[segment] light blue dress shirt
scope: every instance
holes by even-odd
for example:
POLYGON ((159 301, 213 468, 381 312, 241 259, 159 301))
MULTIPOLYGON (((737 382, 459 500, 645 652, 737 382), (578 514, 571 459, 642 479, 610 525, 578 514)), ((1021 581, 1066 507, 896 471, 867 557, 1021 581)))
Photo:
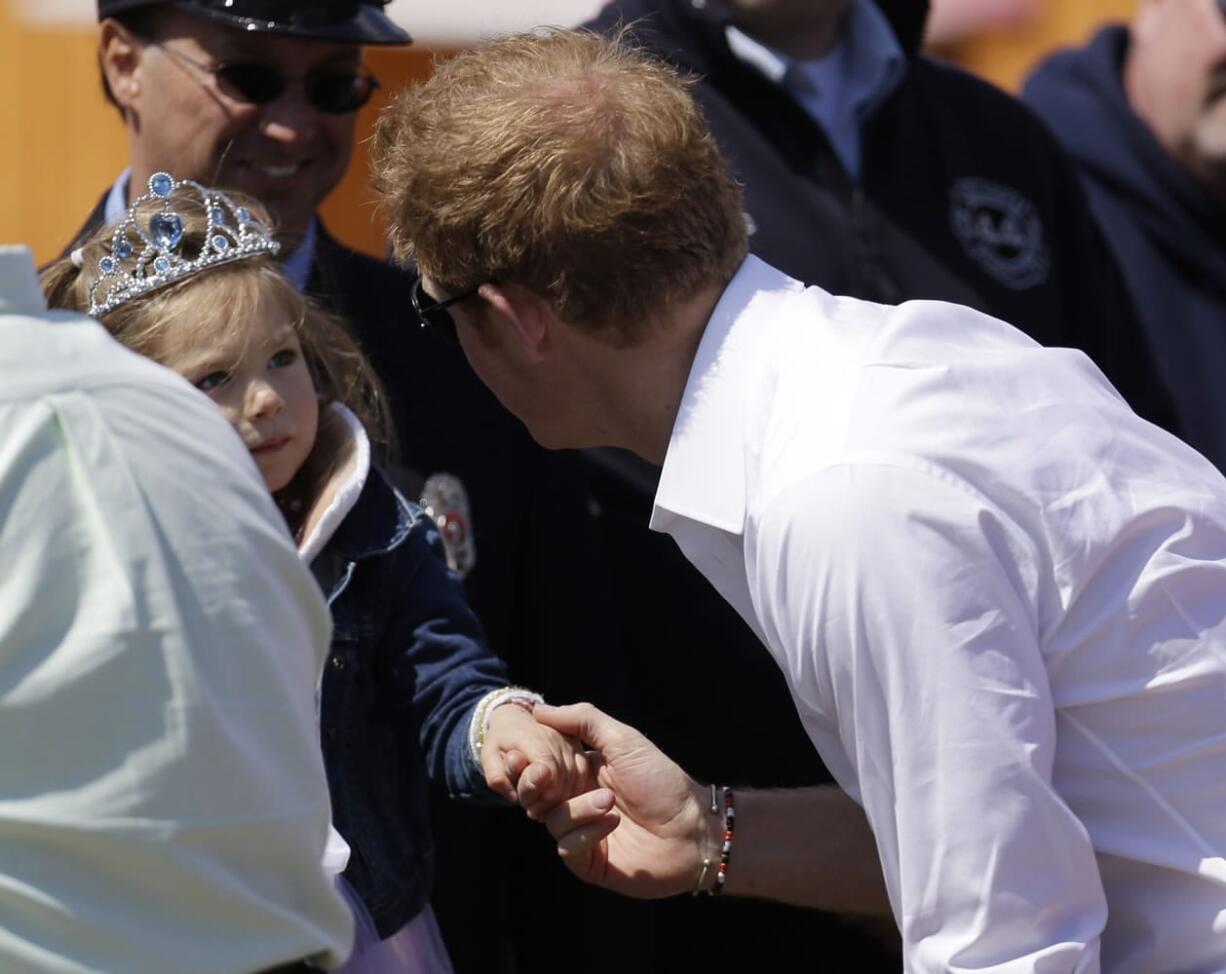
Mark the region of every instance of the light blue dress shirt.
POLYGON ((265 970, 307 956, 336 967, 350 949, 354 919, 321 866, 331 816, 313 699, 329 646, 330 619, 317 584, 295 553, 284 524, 247 450, 213 403, 178 376, 123 347, 84 315, 46 310, 29 250, 0 246, 0 633, 0 972, 191 974, 265 970))
POLYGON ((846 10, 839 38, 833 48, 824 56, 815 60, 799 61, 769 47, 734 26, 727 27, 727 40, 734 56, 789 93, 826 134, 845 169, 854 181, 859 181, 861 166, 861 128, 871 112, 899 86, 906 71, 906 58, 887 20, 871 0, 851 0, 846 10))

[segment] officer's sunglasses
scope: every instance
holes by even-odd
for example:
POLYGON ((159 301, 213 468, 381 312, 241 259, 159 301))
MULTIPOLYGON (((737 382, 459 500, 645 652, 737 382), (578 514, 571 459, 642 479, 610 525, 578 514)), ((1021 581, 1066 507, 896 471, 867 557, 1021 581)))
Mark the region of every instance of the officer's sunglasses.
MULTIPOLYGON (((146 44, 157 47, 173 59, 213 76, 221 93, 235 101, 258 105, 273 102, 282 95, 292 81, 279 68, 261 62, 224 61, 213 64, 200 62, 167 45, 154 40, 144 39, 146 44)), ((306 99, 314 109, 327 114, 343 114, 356 111, 365 105, 379 86, 379 81, 374 75, 343 66, 326 66, 311 70, 303 80, 306 99)))
POLYGON ((447 308, 477 294, 479 286, 470 289, 450 298, 438 302, 425 293, 420 277, 418 277, 411 292, 411 304, 418 320, 419 327, 423 328, 428 334, 445 343, 459 346, 459 342, 454 320, 447 308))

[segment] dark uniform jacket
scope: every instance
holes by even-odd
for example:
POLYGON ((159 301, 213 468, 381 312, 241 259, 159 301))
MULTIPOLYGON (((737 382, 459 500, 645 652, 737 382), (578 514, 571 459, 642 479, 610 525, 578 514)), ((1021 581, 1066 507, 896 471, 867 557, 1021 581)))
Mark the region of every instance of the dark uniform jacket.
POLYGON ((1175 400, 1181 437, 1226 471, 1226 386, 1221 373, 1226 357, 1226 207, 1212 197, 1156 140, 1145 122, 1132 110, 1123 88, 1122 73, 1129 42, 1128 28, 1117 26, 1102 29, 1085 49, 1061 52, 1044 63, 1027 82, 1023 97, 1052 128, 1078 166, 1092 204, 1123 269, 1155 355, 1156 364, 1175 400))

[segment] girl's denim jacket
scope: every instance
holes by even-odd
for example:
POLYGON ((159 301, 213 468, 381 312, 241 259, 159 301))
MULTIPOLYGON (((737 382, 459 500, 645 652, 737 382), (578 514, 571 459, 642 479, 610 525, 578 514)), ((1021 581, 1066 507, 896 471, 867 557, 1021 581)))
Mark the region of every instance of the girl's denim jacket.
POLYGON ((457 798, 496 802, 468 745, 469 726, 476 704, 485 694, 507 684, 506 666, 489 648, 458 577, 448 568, 438 527, 421 510, 394 490, 380 470, 372 466, 356 502, 310 566, 330 603, 334 629, 321 687, 321 730, 335 826, 352 848, 345 877, 367 905, 381 937, 389 936, 414 917, 429 901, 435 855, 428 813, 429 778, 457 798))

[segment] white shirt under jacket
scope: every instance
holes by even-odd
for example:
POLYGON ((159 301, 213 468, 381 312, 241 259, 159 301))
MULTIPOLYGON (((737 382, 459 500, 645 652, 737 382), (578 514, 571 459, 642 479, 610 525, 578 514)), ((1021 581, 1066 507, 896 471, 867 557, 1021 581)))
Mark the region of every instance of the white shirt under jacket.
POLYGON ((1133 414, 1088 359, 1077 351, 1041 348, 1014 328, 966 308, 931 301, 884 307, 808 289, 751 256, 728 286, 702 338, 672 435, 652 517, 756 631, 783 670, 808 733, 837 780, 864 805, 876 837, 909 972, 1218 972, 1226 962, 1226 480, 1196 452, 1133 414))
POLYGON ((310 956, 331 967, 349 951, 353 919, 320 865, 331 813, 314 712, 314 694, 331 626, 321 594, 303 564, 246 450, 212 403, 172 373, 124 349, 87 317, 45 311, 28 250, 0 247, 0 972, 249 974, 310 956))

